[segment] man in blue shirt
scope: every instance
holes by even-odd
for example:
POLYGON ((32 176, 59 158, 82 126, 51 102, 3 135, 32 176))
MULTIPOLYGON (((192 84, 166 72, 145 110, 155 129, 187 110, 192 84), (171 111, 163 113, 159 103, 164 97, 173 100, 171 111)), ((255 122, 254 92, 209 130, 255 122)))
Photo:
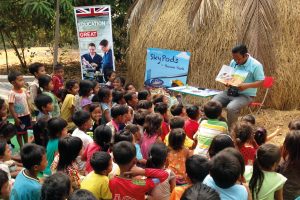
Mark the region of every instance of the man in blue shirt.
MULTIPOLYGON (((233 95, 227 90, 215 96, 212 100, 217 101, 221 103, 223 107, 226 107, 227 111, 227 117, 228 127, 230 128, 237 120, 241 109, 246 106, 251 102, 252 102, 254 97, 255 97, 257 92, 257 88, 262 86, 265 77, 262 64, 248 54, 248 51, 246 46, 242 44, 237 46, 232 49, 232 55, 233 59, 229 65, 234 68, 235 73, 247 73, 247 76, 243 83, 237 86, 238 91, 236 95, 233 95)), ((225 85, 230 88, 230 85, 225 85)))
POLYGON ((109 44, 108 40, 104 39, 100 42, 100 46, 102 50, 104 53, 102 64, 103 73, 106 81, 107 81, 107 72, 112 71, 114 69, 113 64, 113 53, 109 45, 109 44))

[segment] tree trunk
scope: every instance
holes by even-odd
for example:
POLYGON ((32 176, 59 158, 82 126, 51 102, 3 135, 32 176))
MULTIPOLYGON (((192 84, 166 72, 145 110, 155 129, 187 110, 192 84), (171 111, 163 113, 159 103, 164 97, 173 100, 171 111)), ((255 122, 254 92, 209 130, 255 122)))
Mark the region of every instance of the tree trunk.
POLYGON ((55 31, 54 48, 54 53, 53 68, 54 70, 54 66, 57 64, 58 58, 58 48, 60 36, 60 29, 59 31, 60 24, 60 20, 59 22, 60 16, 60 0, 57 0, 56 3, 56 14, 55 31))
POLYGON ((20 62, 22 69, 25 69, 26 68, 26 64, 23 60, 21 56, 19 51, 18 50, 18 49, 11 36, 10 33, 6 32, 5 33, 6 37, 8 38, 11 45, 15 51, 16 55, 18 58, 20 62))
POLYGON ((1 37, 3 44, 6 57, 6 61, 7 71, 7 75, 9 73, 8 58, 7 50, 6 47, 3 33, 4 32, 0 31, 1 37))

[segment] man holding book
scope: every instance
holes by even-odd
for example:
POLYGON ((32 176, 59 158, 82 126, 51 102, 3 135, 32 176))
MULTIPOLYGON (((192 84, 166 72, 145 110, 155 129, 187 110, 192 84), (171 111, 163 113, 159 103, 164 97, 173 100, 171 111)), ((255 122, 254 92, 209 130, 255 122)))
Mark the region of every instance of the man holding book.
POLYGON ((258 61, 249 55, 246 45, 241 44, 237 46, 232 49, 232 55, 233 59, 230 64, 230 66, 233 72, 231 81, 220 81, 223 83, 229 88, 216 96, 211 100, 218 101, 221 103, 223 107, 226 107, 227 111, 227 115, 228 127, 230 128, 237 120, 241 109, 251 103, 254 97, 256 96, 258 87, 262 86, 265 77, 262 64, 258 61))

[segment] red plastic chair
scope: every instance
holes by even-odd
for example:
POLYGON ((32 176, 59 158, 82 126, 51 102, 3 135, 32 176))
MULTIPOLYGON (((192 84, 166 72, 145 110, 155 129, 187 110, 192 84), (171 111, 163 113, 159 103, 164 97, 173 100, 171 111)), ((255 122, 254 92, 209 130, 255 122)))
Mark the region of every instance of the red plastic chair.
POLYGON ((257 114, 261 111, 262 107, 263 105, 264 107, 264 103, 267 97, 269 91, 273 85, 274 83, 274 78, 272 77, 265 77, 263 84, 263 88, 267 89, 266 90, 264 97, 262 101, 263 102, 251 102, 248 106, 249 109, 252 114, 253 114, 253 110, 250 108, 258 108, 257 112, 255 113, 257 114))

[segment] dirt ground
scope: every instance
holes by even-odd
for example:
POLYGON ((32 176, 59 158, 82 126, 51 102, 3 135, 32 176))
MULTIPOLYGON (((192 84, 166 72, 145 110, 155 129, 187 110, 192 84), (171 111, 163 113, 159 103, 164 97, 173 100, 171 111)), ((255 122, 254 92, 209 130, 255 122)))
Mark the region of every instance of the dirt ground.
MULTIPOLYGON (((267 128, 268 133, 272 133, 279 126, 281 129, 281 135, 275 137, 271 142, 280 145, 282 144, 286 135, 288 131, 288 123, 292 120, 296 119, 300 119, 300 110, 284 111, 269 109, 264 109, 259 115, 255 115, 258 125, 267 128)), ((80 79, 81 77, 79 59, 79 53, 77 49, 61 49, 60 52, 59 61, 65 65, 65 79, 80 79)), ((51 65, 53 57, 51 51, 48 47, 35 47, 37 48, 32 48, 25 51, 25 55, 28 63, 36 62, 40 62, 44 63, 48 65, 47 70, 49 74, 51 71, 51 65)), ((14 53, 14 51, 10 49, 8 52, 8 56, 9 64, 10 68, 18 68, 17 66, 19 63, 17 58, 14 53)), ((5 54, 3 48, 0 51, 0 74, 6 74, 6 63, 5 54)))

